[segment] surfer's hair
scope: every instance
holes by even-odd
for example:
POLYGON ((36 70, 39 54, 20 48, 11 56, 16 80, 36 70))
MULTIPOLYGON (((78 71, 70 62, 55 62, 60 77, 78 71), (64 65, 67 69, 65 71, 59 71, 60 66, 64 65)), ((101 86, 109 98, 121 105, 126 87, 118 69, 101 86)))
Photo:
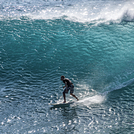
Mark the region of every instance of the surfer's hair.
POLYGON ((61 78, 65 79, 64 78, 66 77, 62 75, 61 78))

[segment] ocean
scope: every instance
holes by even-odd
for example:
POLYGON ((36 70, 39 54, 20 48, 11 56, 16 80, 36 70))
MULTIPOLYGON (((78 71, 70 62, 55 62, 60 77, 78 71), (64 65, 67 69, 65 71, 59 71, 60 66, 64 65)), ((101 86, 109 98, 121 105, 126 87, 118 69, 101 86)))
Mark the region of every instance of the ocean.
POLYGON ((4 0, 0 0, 0 133, 3 134, 134 134, 134 0, 57 0, 4 0), (50 105, 52 103, 59 103, 63 102, 63 88, 64 84, 60 79, 61 75, 63 75, 74 83, 74 94, 80 99, 77 102, 69 93, 66 96, 67 101, 76 101, 75 103, 67 107, 55 108, 50 105))

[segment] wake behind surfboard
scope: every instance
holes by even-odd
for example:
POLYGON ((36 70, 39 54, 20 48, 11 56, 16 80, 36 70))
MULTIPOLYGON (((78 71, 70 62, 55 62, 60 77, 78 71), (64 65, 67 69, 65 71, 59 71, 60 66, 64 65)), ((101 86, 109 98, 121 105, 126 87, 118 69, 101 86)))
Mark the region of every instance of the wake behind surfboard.
POLYGON ((74 101, 70 101, 72 102, 62 103, 51 103, 50 105, 54 106, 52 107, 58 107, 56 108, 61 107, 67 107, 74 103, 74 101))

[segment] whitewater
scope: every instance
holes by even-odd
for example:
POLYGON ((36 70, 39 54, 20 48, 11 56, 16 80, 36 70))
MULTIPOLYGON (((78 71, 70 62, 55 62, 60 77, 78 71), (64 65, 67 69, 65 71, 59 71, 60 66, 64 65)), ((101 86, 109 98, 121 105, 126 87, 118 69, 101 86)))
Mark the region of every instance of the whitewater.
MULTIPOLYGON (((6 0, 8 1, 1 0, 0 3, 0 133, 5 134, 11 133, 16 134, 39 134, 37 133, 49 134, 130 134, 134 133, 134 47, 134 0, 93 0, 37 0, 6 0), (54 108, 49 104, 63 102, 63 98, 62 94, 63 90, 63 83, 60 79, 61 75, 63 75, 71 80, 74 85, 74 93, 79 99, 79 101, 67 107, 54 108)), ((67 93, 67 101, 74 101, 76 100, 67 93)))

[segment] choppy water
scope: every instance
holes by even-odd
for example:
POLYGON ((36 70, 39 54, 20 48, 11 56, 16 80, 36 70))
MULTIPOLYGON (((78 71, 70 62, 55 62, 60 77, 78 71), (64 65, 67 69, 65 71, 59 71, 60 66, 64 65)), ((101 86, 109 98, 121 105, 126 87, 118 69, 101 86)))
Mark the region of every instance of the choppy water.
MULTIPOLYGON (((19 134, 35 133, 56 134, 94 134, 130 134, 134 133, 134 2, 129 0, 115 1, 116 0, 110 1, 102 0, 98 1, 82 0, 66 0, 62 1, 48 0, 32 0, 18 0, 8 1, 1 0, 0 3, 0 84, 0 133, 6 134, 10 133, 19 134), (63 102, 62 91, 63 83, 59 80, 62 74, 71 79, 75 87, 75 94, 81 100, 67 108, 51 108, 50 103, 63 102)), ((67 96, 67 101, 75 99, 68 95, 67 96)))

